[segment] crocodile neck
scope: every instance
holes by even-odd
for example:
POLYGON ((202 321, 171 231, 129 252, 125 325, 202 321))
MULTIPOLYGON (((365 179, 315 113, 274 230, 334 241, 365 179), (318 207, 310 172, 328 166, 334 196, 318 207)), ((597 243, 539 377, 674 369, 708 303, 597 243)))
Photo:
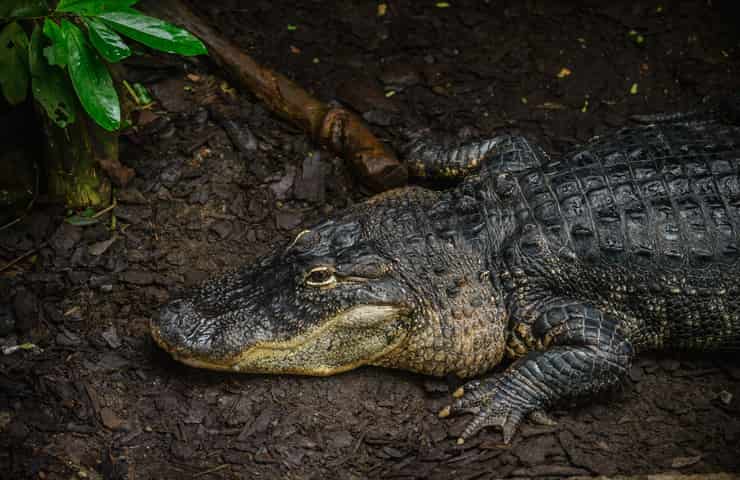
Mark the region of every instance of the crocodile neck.
POLYGON ((508 316, 498 274, 504 246, 516 229, 514 214, 498 193, 494 178, 484 171, 479 175, 471 175, 455 189, 444 192, 434 192, 403 215, 413 227, 414 234, 403 239, 406 244, 418 243, 419 247, 400 260, 400 272, 415 289, 420 302, 417 313, 412 318, 407 341, 394 351, 375 361, 375 365, 409 370, 425 374, 440 376, 453 373, 461 377, 468 377, 484 372, 499 363, 503 357, 508 316))

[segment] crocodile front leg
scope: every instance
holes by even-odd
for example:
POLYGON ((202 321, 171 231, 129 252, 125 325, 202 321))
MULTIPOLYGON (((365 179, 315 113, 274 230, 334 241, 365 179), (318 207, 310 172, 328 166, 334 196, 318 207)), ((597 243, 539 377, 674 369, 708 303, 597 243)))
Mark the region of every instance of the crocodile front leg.
POLYGON ((616 384, 629 369, 633 355, 632 345, 622 332, 617 318, 589 304, 570 300, 559 300, 548 303, 533 325, 532 332, 536 340, 546 347, 542 350, 533 351, 513 364, 504 372, 470 382, 464 386, 458 400, 440 412, 441 417, 460 412, 473 412, 475 416, 466 427, 457 443, 461 443, 488 425, 502 427, 504 443, 509 443, 521 421, 528 416, 537 421, 547 421, 542 409, 564 398, 588 394, 616 384))

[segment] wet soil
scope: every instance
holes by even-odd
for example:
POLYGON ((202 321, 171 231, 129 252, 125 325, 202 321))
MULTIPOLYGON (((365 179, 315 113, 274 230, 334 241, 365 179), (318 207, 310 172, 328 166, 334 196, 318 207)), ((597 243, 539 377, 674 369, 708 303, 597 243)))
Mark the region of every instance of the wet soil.
MULTIPOLYGON (((435 415, 458 382, 367 367, 331 378, 275 377, 211 373, 180 366, 156 348, 147 333, 148 319, 177 291, 237 265, 251 262, 290 239, 301 228, 367 196, 339 159, 315 150, 302 133, 266 112, 253 98, 230 87, 207 62, 145 57, 130 62, 128 76, 146 83, 158 101, 153 109, 135 114, 136 127, 124 136, 122 159, 138 173, 128 188, 117 191, 118 207, 94 226, 78 227, 63 223, 64 210, 41 206, 21 222, 0 232, 0 265, 32 250, 33 254, 1 274, 0 289, 0 341, 4 347, 30 342, 37 346, 0 355, 0 477, 5 478, 457 478, 558 478, 576 475, 740 471, 740 365, 735 356, 644 355, 621 387, 601 398, 556 410, 557 427, 525 425, 510 447, 500 446, 500 433, 488 430, 462 446, 453 444, 466 419, 439 420, 435 415)), ((380 137, 401 149, 404 130, 428 129, 438 135, 491 135, 505 131, 523 132, 556 154, 593 135, 630 123, 630 115, 690 109, 709 97, 738 91, 740 56, 737 23, 726 2, 545 2, 452 1, 447 9, 430 2, 387 1, 384 16, 375 1, 221 1, 196 4, 200 13, 256 58, 297 80, 325 100, 337 100, 361 113, 380 137)))

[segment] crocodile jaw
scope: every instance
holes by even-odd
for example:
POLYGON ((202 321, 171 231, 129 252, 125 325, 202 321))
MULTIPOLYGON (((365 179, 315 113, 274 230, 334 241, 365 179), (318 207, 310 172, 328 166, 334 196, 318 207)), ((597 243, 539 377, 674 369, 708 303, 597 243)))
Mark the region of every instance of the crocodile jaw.
POLYGON ((164 340, 158 327, 152 323, 151 330, 152 336, 156 343, 180 362, 193 367, 221 371, 231 371, 247 373, 311 375, 316 376, 327 376, 350 370, 363 365, 374 363, 400 346, 406 338, 406 332, 402 320, 406 315, 406 309, 391 305, 360 305, 339 313, 313 330, 284 341, 274 342, 263 342, 249 347, 237 354, 226 358, 205 358, 172 346, 164 340))

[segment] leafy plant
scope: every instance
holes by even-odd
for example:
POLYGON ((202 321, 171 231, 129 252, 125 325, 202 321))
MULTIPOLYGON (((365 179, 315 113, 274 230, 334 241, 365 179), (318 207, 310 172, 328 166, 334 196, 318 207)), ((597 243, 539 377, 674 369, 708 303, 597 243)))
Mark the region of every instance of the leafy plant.
POLYGON ((55 9, 51 11, 46 0, 0 0, 0 25, 7 23, 0 31, 0 90, 11 106, 23 102, 27 97, 30 84, 32 94, 51 120, 62 129, 75 121, 74 97, 78 98, 85 111, 99 125, 109 131, 119 130, 121 124, 120 104, 114 84, 105 62, 116 63, 130 56, 133 52, 121 36, 126 37, 156 50, 188 56, 208 53, 203 43, 187 31, 158 19, 147 16, 132 8, 139 0, 60 0, 55 9), (19 22, 30 22, 31 38, 19 22))

